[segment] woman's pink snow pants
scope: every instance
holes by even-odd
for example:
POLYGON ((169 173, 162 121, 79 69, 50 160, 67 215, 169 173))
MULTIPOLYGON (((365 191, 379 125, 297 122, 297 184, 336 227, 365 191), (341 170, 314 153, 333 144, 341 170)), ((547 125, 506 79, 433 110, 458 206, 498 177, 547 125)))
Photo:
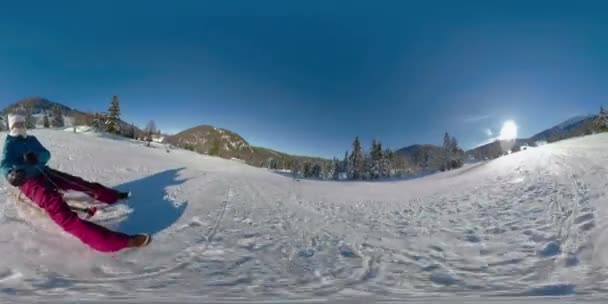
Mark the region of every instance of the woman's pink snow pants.
POLYGON ((78 177, 73 176, 55 170, 47 169, 44 174, 26 181, 20 188, 23 193, 31 200, 46 211, 53 221, 63 228, 65 231, 73 235, 92 248, 102 252, 113 252, 127 247, 129 237, 125 234, 113 231, 88 221, 79 218, 77 214, 71 210, 58 190, 73 190, 86 193, 97 200, 109 204, 115 203, 118 199, 118 192, 112 189, 107 188, 99 184, 88 182, 78 177))

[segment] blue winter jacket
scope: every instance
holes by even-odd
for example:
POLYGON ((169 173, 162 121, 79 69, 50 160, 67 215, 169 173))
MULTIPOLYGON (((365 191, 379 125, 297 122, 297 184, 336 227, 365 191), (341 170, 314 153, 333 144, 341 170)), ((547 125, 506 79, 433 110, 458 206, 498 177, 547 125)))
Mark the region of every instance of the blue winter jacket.
POLYGON ((26 175, 26 179, 36 177, 41 174, 40 169, 46 168, 46 165, 50 159, 50 152, 42 146, 35 136, 28 135, 27 137, 16 136, 18 137, 7 135, 2 154, 2 159, 0 163, 0 172, 5 178, 12 169, 23 169, 26 175), (34 152, 38 157, 38 165, 32 165, 26 164, 24 155, 29 152, 34 152))

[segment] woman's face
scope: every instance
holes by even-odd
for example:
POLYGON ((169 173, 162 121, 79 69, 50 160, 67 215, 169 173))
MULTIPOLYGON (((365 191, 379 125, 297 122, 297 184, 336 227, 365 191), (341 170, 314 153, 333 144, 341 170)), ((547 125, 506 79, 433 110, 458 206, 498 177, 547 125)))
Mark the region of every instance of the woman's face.
POLYGON ((24 137, 27 136, 27 131, 24 122, 16 122, 14 123, 13 123, 10 133, 13 136, 20 136, 24 137))
POLYGON ((25 129, 25 123, 23 122, 15 122, 12 127, 12 129, 25 129))

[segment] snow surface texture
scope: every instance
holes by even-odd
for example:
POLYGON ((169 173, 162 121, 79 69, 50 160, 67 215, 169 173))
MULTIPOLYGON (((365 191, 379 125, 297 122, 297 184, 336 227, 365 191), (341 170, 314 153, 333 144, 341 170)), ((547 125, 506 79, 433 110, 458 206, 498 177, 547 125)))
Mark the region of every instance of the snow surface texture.
MULTIPOLYGON (((260 300, 370 298, 409 299, 413 296, 444 297, 452 303, 458 295, 511 296, 604 296, 608 294, 608 232, 606 203, 608 190, 608 134, 590 136, 542 146, 449 172, 406 181, 376 182, 349 182, 297 181, 274 173, 235 162, 179 150, 167 152, 164 148, 87 133, 40 130, 32 132, 53 152, 50 166, 124 190, 131 190, 134 196, 126 203, 101 209, 93 219, 108 227, 131 233, 154 232, 154 242, 148 247, 109 255, 96 253, 59 229, 37 209, 15 199, 17 191, 4 182, 0 183, 0 298, 9 301, 65 301, 138 299, 142 301, 193 302, 216 299, 260 300)), ((87 200, 71 193, 72 200, 87 200)))

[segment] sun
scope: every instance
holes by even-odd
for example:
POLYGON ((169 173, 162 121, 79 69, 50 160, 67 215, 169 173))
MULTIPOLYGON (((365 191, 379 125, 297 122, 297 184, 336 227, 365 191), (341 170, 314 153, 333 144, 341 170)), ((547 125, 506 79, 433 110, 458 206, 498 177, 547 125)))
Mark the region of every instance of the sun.
POLYGON ((517 126, 514 121, 510 120, 506 121, 505 121, 501 129, 499 137, 500 140, 509 140, 516 139, 517 137, 517 126))

